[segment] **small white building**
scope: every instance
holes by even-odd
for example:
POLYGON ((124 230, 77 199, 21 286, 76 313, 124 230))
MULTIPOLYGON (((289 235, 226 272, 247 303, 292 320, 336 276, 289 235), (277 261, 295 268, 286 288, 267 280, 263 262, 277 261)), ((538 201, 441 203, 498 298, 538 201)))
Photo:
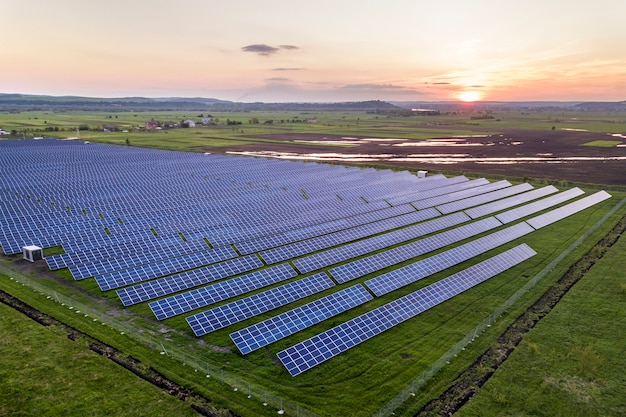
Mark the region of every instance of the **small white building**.
POLYGON ((24 246, 22 249, 23 255, 23 259, 33 262, 43 259, 44 257, 42 248, 34 245, 27 245, 29 246, 24 246))
POLYGON ((190 128, 194 128, 196 125, 194 121, 192 120, 185 120, 183 123, 188 127, 190 128))
POLYGON ((417 172, 417 177, 420 178, 425 178, 427 176, 428 172, 429 171, 421 170, 417 172))

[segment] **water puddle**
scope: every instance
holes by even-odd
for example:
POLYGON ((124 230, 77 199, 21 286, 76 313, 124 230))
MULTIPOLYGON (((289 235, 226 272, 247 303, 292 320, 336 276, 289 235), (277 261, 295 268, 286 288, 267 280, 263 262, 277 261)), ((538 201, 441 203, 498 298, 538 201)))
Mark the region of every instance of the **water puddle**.
POLYGON ((550 154, 540 154, 528 157, 473 157, 468 154, 412 154, 408 155, 388 154, 353 154, 331 153, 311 153, 303 154, 287 152, 259 151, 257 152, 228 152, 228 154, 294 160, 345 162, 411 162, 429 164, 439 164, 446 165, 462 163, 490 164, 494 165, 515 164, 562 164, 595 161, 626 161, 626 156, 601 157, 589 156, 555 157, 550 154))

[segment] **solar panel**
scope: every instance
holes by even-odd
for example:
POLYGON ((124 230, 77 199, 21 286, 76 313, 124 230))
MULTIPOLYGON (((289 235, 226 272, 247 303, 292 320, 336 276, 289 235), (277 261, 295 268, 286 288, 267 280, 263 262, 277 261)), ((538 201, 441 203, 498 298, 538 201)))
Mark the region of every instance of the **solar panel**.
POLYGON ((505 180, 491 183, 458 191, 443 195, 439 195, 434 197, 417 200, 412 202, 411 204, 418 209, 422 209, 439 205, 466 198, 497 190, 511 186, 510 182, 505 180))
POLYGON ((548 212, 532 218, 526 221, 529 224, 534 228, 537 229, 544 227, 579 212, 605 200, 611 198, 611 195, 605 191, 600 191, 591 195, 548 212))
POLYGON ((370 293, 361 285, 357 284, 294 309, 268 319, 230 334, 231 338, 242 354, 246 354, 314 325, 373 299, 370 293))
POLYGON ((498 214, 495 217, 503 223, 509 223, 520 219, 527 216, 544 210, 581 195, 585 192, 576 187, 538 201, 498 214))
POLYGON ((150 307, 157 319, 162 320, 230 298, 295 277, 297 274, 289 264, 280 264, 275 266, 257 271, 238 277, 227 280, 205 287, 200 288, 149 303, 150 307))
POLYGON ((398 230, 388 232, 377 236, 373 236, 356 242, 347 244, 331 249, 294 260, 293 263, 301 273, 309 272, 363 255, 401 243, 460 224, 471 219, 462 212, 457 212, 452 214, 440 217, 398 230))
POLYGON ((277 353, 278 358, 292 376, 296 376, 369 339, 407 320, 512 267, 535 255, 534 251, 525 244, 522 244, 424 288, 375 309, 277 353))
POLYGON ((527 183, 523 183, 514 186, 486 193, 476 196, 436 206, 436 207, 441 213, 446 214, 461 210, 481 204, 486 203, 533 189, 531 185, 527 183))
POLYGON ((275 247, 326 234, 384 219, 416 211, 412 206, 406 204, 394 207, 389 207, 361 214, 346 218, 342 218, 324 223, 289 231, 284 233, 261 237, 250 241, 240 242, 235 245, 241 254, 247 254, 269 249, 275 247))
MULTIPOLYGON (((74 264, 69 267, 73 277, 77 280, 120 270, 127 269, 142 265, 156 262, 171 258, 183 256, 199 252, 204 252, 209 250, 209 248, 204 240, 189 242, 181 242, 174 245, 166 246, 147 246, 136 243, 130 247, 114 248, 112 252, 100 253, 98 257, 106 256, 106 259, 92 261, 93 255, 84 259, 88 262, 81 262, 78 265, 74 264)), ((233 257, 237 255, 233 252, 233 257)))
POLYGON ((365 282, 366 286, 377 296, 381 296, 399 288, 417 281, 425 277, 444 270, 452 266, 468 260, 472 258, 504 244, 512 241, 533 231, 526 223, 520 223, 482 237, 403 267, 378 276, 365 282))
POLYGON ((221 306, 187 317, 186 320, 196 336, 201 336, 230 325, 247 319, 327 289, 335 285, 331 279, 324 273, 318 273, 306 278, 301 279, 221 306))
POLYGON ((340 284, 366 275, 405 261, 412 259, 418 256, 460 241, 501 226, 501 223, 494 218, 490 217, 476 222, 457 227, 453 229, 382 252, 330 269, 330 273, 340 284))
POLYGON ((551 185, 544 187, 513 196, 465 210, 465 213, 473 219, 487 215, 522 204, 553 193, 558 192, 557 188, 551 185))
MULTIPOLYGON (((233 258, 237 256, 236 252, 230 247, 221 247, 209 251, 196 253, 136 267, 96 276, 96 280, 100 287, 104 291, 114 289, 144 281, 165 276, 211 264, 233 258)), ((232 263, 237 263, 236 258, 232 263)))
POLYGON ((263 266, 262 262, 254 255, 250 255, 242 257, 163 278, 120 289, 116 291, 117 295, 125 306, 131 305, 157 298, 224 278, 236 275, 256 269, 263 266))
POLYGON ((336 232, 310 239, 298 242, 261 252, 260 255, 268 264, 276 263, 299 256, 373 235, 379 233, 436 217, 440 215, 435 209, 428 209, 402 215, 372 223, 336 232))

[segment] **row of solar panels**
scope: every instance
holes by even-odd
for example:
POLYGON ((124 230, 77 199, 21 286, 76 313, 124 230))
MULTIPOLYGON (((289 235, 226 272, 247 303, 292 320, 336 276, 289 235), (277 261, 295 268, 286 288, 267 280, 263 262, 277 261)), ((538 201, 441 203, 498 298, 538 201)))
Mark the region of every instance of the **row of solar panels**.
MULTIPOLYGON (((168 190, 160 207, 157 194, 134 209, 127 204, 132 201, 133 181, 126 191, 87 196, 95 212, 105 212, 112 217, 124 212, 124 224, 87 219, 54 205, 48 214, 41 204, 31 226, 20 222, 14 209, 23 206, 14 194, 29 195, 28 180, 2 182, 1 204, 13 212, 0 214, 0 245, 23 241, 23 233, 58 232, 36 237, 46 247, 61 244, 69 253, 47 258, 50 268, 69 267, 77 280, 93 276, 102 290, 115 289, 124 306, 154 300, 148 304, 157 318, 162 320, 221 302, 226 303, 185 318, 198 337, 352 281, 365 280, 230 334, 241 353, 248 353, 318 323, 385 294, 480 255, 610 197, 603 191, 504 229, 503 225, 558 205, 584 193, 579 188, 561 192, 551 186, 535 190, 528 184, 513 186, 506 181, 491 183, 484 179, 470 181, 463 177, 447 178, 440 176, 418 181, 404 173, 350 170, 302 165, 302 178, 294 165, 280 163, 285 170, 274 174, 296 188, 306 183, 297 202, 280 197, 274 200, 286 207, 279 211, 266 203, 279 194, 266 192, 277 187, 238 186, 238 197, 227 187, 198 187, 213 190, 220 201, 207 203, 217 218, 208 223, 191 219, 185 224, 184 216, 168 215, 167 211, 195 212, 191 209, 168 207, 170 198, 181 191, 168 190), (179 223, 156 236, 148 228, 146 218, 162 215, 179 223), (474 240, 412 263, 415 258, 470 238, 474 240), (110 224, 111 236, 98 229, 110 224), (224 216, 222 210, 232 210, 237 216, 224 216), (312 199, 308 196, 309 189, 320 194, 312 199), (234 217, 253 212, 244 220, 234 217), (203 228, 214 227, 209 236, 203 228), (376 196, 368 202, 362 195, 376 196), (147 207, 159 207, 145 213, 147 207), (183 242, 180 226, 187 241, 183 242)), ((305 341, 279 353, 279 359, 294 376, 400 322, 381 322, 376 309, 336 332, 319 334, 319 341, 305 341)), ((521 262, 533 251, 525 246, 482 266, 468 269, 463 279, 470 277, 471 285, 456 276, 420 295, 428 308, 493 275, 511 259, 521 262)), ((192 174, 208 169, 204 159, 168 152, 169 162, 160 150, 145 153, 145 169, 185 166, 184 184, 207 180, 205 176, 192 174)), ((278 167, 263 160, 249 164, 246 158, 219 157, 211 161, 245 183, 245 175, 261 174, 262 181, 274 181, 267 166, 278 167), (234 168, 240 161, 243 169, 234 168)), ((138 163, 136 150, 127 160, 124 147, 104 147, 108 161, 79 146, 79 154, 97 160, 96 167, 108 167, 113 177, 123 179, 115 155, 121 149, 121 159, 138 163)), ((407 319, 424 310, 406 310, 405 301, 395 300, 380 311, 407 319)), ((151 178, 141 173, 139 189, 158 190, 160 173, 151 178)), ((45 169, 65 170, 63 164, 45 163, 45 169)), ((103 181, 102 189, 119 184, 114 181, 103 181)), ((180 201, 201 202, 204 196, 180 201)), ((106 177, 106 173, 98 172, 94 178, 106 177)), ((62 152, 75 149, 61 146, 62 152)), ((70 169, 67 178, 77 174, 70 169)))

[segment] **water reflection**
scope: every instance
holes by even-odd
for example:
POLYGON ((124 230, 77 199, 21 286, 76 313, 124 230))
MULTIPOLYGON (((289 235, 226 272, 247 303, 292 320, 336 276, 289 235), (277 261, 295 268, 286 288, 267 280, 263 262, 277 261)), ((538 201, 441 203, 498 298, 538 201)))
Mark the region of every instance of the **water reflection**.
POLYGON ((505 164, 561 164, 594 161, 626 161, 626 156, 614 156, 610 157, 590 156, 555 157, 550 154, 538 154, 534 156, 506 157, 473 157, 468 154, 411 154, 407 155, 391 154, 353 154, 331 153, 304 153, 261 151, 251 152, 228 152, 228 154, 283 159, 318 161, 349 162, 413 162, 429 164, 441 164, 446 165, 460 163, 469 163, 500 165, 505 164))

